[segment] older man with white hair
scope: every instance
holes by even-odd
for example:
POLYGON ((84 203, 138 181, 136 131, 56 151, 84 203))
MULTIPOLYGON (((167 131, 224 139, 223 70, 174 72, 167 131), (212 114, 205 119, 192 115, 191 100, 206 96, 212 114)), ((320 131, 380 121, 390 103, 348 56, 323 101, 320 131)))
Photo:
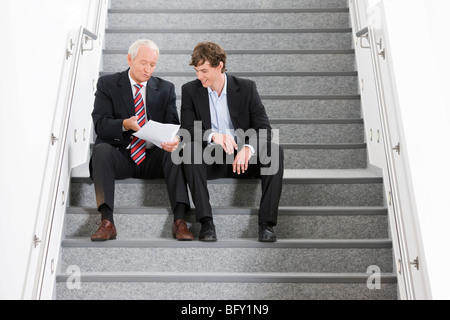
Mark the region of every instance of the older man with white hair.
POLYGON ((171 124, 180 124, 176 103, 175 88, 173 84, 160 78, 152 76, 158 61, 160 53, 158 46, 150 40, 138 40, 130 46, 127 58, 129 69, 125 71, 101 77, 98 82, 94 108, 92 115, 97 136, 90 164, 91 177, 94 183, 98 210, 101 214, 102 221, 98 230, 91 237, 91 241, 103 241, 116 239, 117 233, 114 221, 114 201, 115 181, 129 178, 142 179, 165 179, 167 186, 170 204, 174 214, 173 237, 179 240, 193 240, 193 235, 189 230, 185 221, 185 215, 189 207, 189 201, 187 189, 181 166, 174 164, 171 158, 171 153, 176 150, 180 142, 178 137, 161 145, 161 148, 153 146, 149 143, 134 136, 148 120, 171 124))

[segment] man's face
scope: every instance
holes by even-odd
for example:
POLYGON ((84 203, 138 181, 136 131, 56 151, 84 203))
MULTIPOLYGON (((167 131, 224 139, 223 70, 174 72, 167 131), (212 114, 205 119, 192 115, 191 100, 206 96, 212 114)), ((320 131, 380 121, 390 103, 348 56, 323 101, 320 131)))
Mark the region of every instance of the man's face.
POLYGON ((223 77, 222 71, 223 65, 221 61, 219 66, 214 68, 210 65, 209 61, 204 61, 206 62, 201 65, 199 65, 194 68, 197 74, 197 77, 201 82, 204 88, 208 88, 209 87, 214 88, 216 84, 218 84, 223 77))
POLYGON ((129 54, 127 60, 130 67, 130 74, 134 81, 138 83, 142 83, 148 81, 152 75, 155 69, 159 57, 157 52, 145 46, 141 46, 136 57, 133 60, 129 54))

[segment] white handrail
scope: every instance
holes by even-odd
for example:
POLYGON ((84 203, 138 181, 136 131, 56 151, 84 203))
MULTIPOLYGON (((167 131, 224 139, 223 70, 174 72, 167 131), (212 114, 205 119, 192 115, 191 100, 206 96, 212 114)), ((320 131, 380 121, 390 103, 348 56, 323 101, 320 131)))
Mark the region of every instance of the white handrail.
MULTIPOLYGON (((392 141, 393 135, 392 130, 394 125, 389 117, 387 105, 387 96, 385 91, 386 83, 384 83, 380 59, 386 60, 386 51, 381 40, 377 40, 377 37, 374 26, 368 23, 368 26, 362 29, 360 13, 358 6, 358 0, 348 1, 353 11, 354 27, 359 26, 356 30, 355 34, 363 49, 370 49, 371 65, 375 86, 376 95, 379 118, 383 143, 383 157, 385 161, 384 169, 386 170, 385 178, 389 181, 385 181, 388 187, 389 193, 387 196, 391 213, 391 221, 393 225, 391 227, 392 235, 395 239, 395 249, 398 271, 401 278, 398 284, 402 285, 401 293, 403 293, 405 299, 415 299, 415 293, 412 274, 410 268, 411 263, 408 254, 408 244, 404 220, 404 206, 408 207, 406 198, 402 203, 400 197, 400 186, 393 151, 401 154, 401 144, 392 141), (371 46, 362 46, 361 43, 363 38, 367 39, 371 46)), ((417 260, 417 269, 419 268, 417 260)))
MULTIPOLYGON (((368 26, 368 31, 369 41, 371 44, 371 54, 373 67, 375 75, 375 81, 378 101, 384 146, 387 165, 387 174, 389 178, 389 184, 391 192, 389 201, 393 209, 393 217, 395 221, 395 226, 396 234, 393 235, 397 237, 399 245, 400 262, 402 265, 400 269, 404 280, 406 289, 405 291, 407 299, 414 299, 414 292, 411 279, 410 271, 407 264, 409 261, 407 254, 407 246, 405 232, 402 220, 402 211, 401 202, 399 196, 399 186, 394 161, 392 155, 392 147, 394 144, 391 137, 383 81, 381 70, 378 59, 379 53, 377 47, 372 45, 377 43, 376 36, 372 26, 368 26)), ((398 147, 400 153, 400 144, 398 147)))
MULTIPOLYGON (((94 42, 99 39, 100 23, 102 13, 105 5, 109 1, 102 0, 98 0, 94 24, 94 33, 84 27, 80 26, 73 41, 71 38, 68 49, 66 51, 66 61, 71 62, 69 74, 67 91, 62 104, 56 111, 55 116, 55 124, 59 127, 53 129, 47 167, 49 178, 47 175, 43 184, 49 188, 42 196, 49 195, 48 208, 44 214, 43 227, 41 232, 38 224, 34 238, 34 248, 40 247, 37 264, 37 270, 29 270, 29 275, 34 278, 33 284, 32 295, 34 299, 41 299, 45 275, 45 271, 49 262, 48 258, 54 222, 58 210, 60 194, 59 193, 60 188, 65 189, 63 178, 64 174, 64 165, 68 160, 68 136, 72 113, 75 90, 80 62, 80 58, 84 52, 93 50, 93 44, 91 49, 85 49, 84 46, 90 40, 94 42)), ((45 205, 45 198, 41 199, 45 205)), ((55 267, 51 265, 51 270, 55 267)), ((33 269, 33 265, 29 267, 33 269)))

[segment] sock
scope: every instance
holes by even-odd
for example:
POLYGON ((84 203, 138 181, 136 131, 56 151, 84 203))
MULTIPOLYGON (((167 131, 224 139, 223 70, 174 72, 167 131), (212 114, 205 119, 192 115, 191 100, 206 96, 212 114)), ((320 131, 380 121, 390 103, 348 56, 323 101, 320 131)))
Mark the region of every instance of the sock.
POLYGON ((113 214, 113 210, 112 210, 106 205, 102 205, 100 208, 101 215, 101 219, 104 220, 108 220, 112 223, 114 224, 113 214))
POLYGON ((178 203, 175 208, 173 212, 174 214, 174 222, 175 222, 180 219, 184 219, 186 214, 187 209, 187 205, 183 203, 178 203))
POLYGON ((259 226, 264 227, 262 226, 267 225, 269 227, 274 227, 276 224, 272 222, 262 222, 264 223, 260 223, 259 226))
POLYGON ((202 217, 204 218, 200 219, 200 221, 202 225, 210 221, 213 221, 213 218, 211 217, 202 217))

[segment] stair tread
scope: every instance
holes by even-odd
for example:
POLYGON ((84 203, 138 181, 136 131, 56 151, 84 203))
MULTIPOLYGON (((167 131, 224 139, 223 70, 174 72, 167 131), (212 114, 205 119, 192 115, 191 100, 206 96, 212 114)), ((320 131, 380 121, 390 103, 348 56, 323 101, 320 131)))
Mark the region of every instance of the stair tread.
POLYGON ((268 248, 272 249, 281 248, 392 248, 392 240, 388 239, 366 239, 324 240, 320 239, 316 240, 296 239, 283 239, 273 243, 265 243, 259 242, 255 239, 220 239, 216 242, 208 243, 197 241, 182 242, 171 239, 144 239, 122 240, 119 239, 105 242, 93 242, 88 238, 67 238, 62 241, 63 248, 132 248, 268 248))
MULTIPOLYGON (((364 181, 377 183, 382 181, 382 175, 367 169, 328 169, 324 170, 312 169, 284 169, 284 183, 297 183, 314 180, 317 182, 337 182, 354 181, 363 183, 364 181)), ((212 184, 231 183, 239 184, 242 183, 248 184, 249 183, 259 183, 259 179, 248 179, 240 180, 231 178, 229 179, 224 179, 210 180, 207 182, 212 184)), ((147 180, 141 179, 127 179, 115 181, 117 183, 162 183, 162 179, 147 180)), ((78 183, 92 183, 91 179, 87 177, 74 177, 71 181, 78 183)))
POLYGON ((201 29, 203 28, 195 29, 181 29, 177 28, 169 29, 163 28, 159 29, 137 28, 108 28, 105 33, 125 33, 129 34, 138 33, 168 33, 172 34, 181 33, 202 33, 200 34, 209 33, 277 33, 351 33, 353 29, 349 28, 313 28, 277 29, 255 29, 251 28, 245 29, 201 29))
MULTIPOLYGON (((301 55, 308 54, 350 54, 355 55, 355 49, 327 49, 305 50, 291 50, 287 49, 283 50, 275 50, 277 49, 269 50, 260 49, 258 50, 247 50, 243 49, 241 50, 227 50, 227 55, 240 54, 277 54, 281 55, 286 54, 297 54, 301 55)), ((161 55, 166 54, 176 54, 191 55, 193 50, 185 50, 181 49, 179 50, 160 50, 161 55)), ((117 54, 124 55, 128 54, 128 49, 104 49, 102 54, 117 54)))
POLYGON ((288 8, 266 9, 222 9, 155 9, 113 9, 109 9, 109 14, 121 14, 125 13, 132 14, 143 14, 168 13, 187 14, 210 13, 219 13, 223 14, 234 13, 349 13, 349 9, 347 6, 342 8, 310 8, 296 9, 288 8))
MULTIPOLYGON (((344 283, 367 282, 369 274, 365 273, 319 273, 297 272, 200 272, 81 272, 82 282, 107 282, 111 281, 118 282, 131 282, 135 281, 139 282, 143 281, 147 282, 160 281, 169 282, 173 281, 180 282, 294 282, 305 283, 310 282, 327 283, 331 282, 336 283, 344 283)), ((397 278, 394 273, 381 273, 380 277, 383 283, 397 283, 397 278)), ((58 273, 57 278, 57 282, 62 282, 67 281, 71 274, 58 273)))
POLYGON ((138 1, 120 0, 116 0, 111 2, 111 9, 173 9, 174 7, 196 10, 205 8, 217 10, 228 9, 237 9, 237 10, 250 8, 255 9, 281 9, 290 8, 294 10, 297 9, 308 9, 313 8, 317 9, 322 8, 348 8, 348 2, 345 0, 322 0, 318 1, 302 0, 285 0, 271 1, 235 0, 224 2, 213 2, 205 0, 199 0, 195 1, 187 0, 178 0, 175 7, 172 1, 171 2, 160 0, 144 0, 138 1))
MULTIPOLYGON (((387 208, 382 206, 366 207, 325 207, 327 206, 311 207, 306 206, 304 207, 279 207, 279 216, 288 215, 387 215, 387 208)), ((133 207, 115 207, 115 214, 149 214, 162 215, 171 214, 171 209, 168 207, 155 207, 135 206, 133 207)), ((212 208, 215 215, 258 215, 259 207, 233 207, 212 208)), ((91 207, 72 206, 68 208, 67 214, 98 214, 97 208, 91 207)), ((193 209, 188 214, 194 214, 193 209)))

